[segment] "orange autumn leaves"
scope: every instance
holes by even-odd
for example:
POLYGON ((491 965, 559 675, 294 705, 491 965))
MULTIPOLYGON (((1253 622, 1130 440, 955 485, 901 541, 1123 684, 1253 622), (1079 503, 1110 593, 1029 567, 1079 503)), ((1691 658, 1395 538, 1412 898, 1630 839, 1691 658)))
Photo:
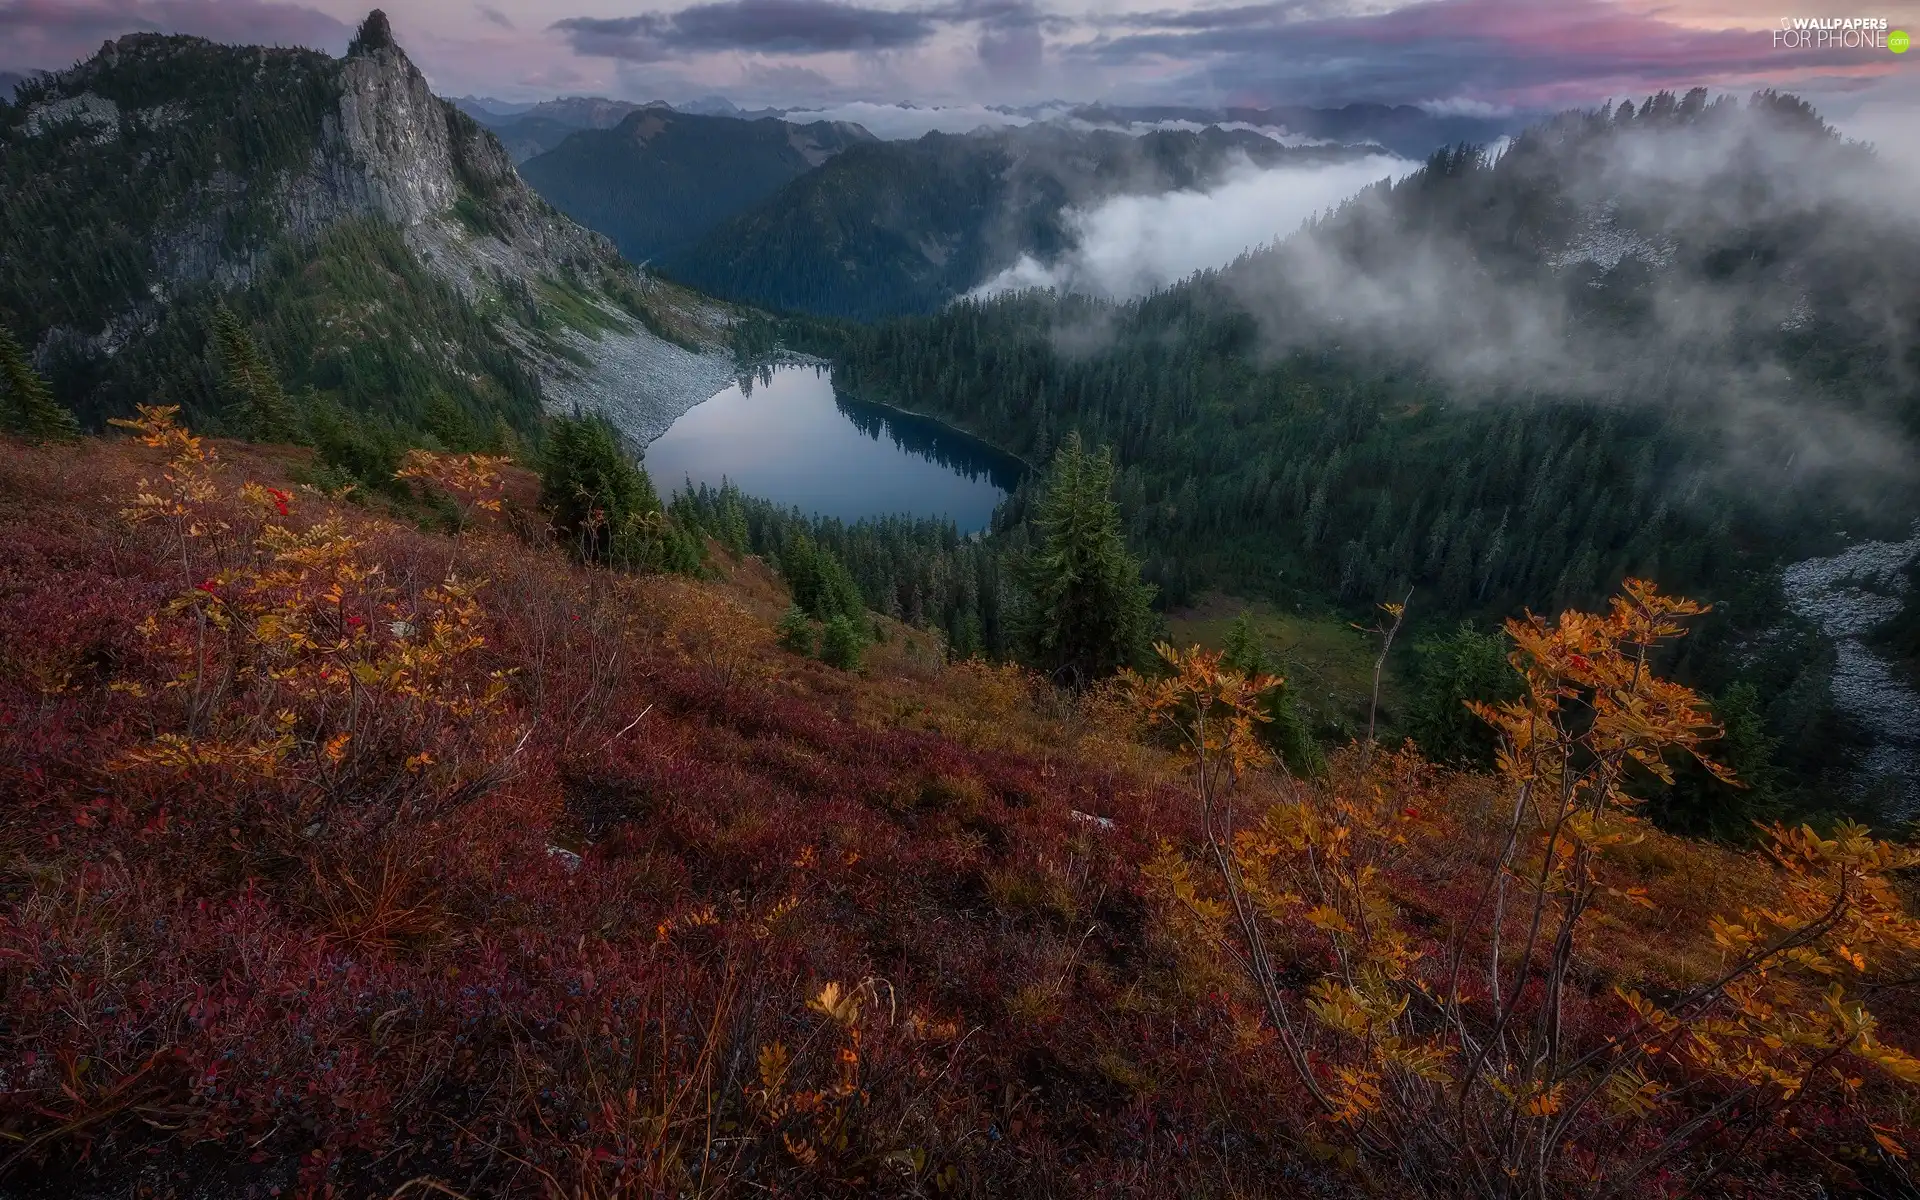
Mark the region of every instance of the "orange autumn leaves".
MULTIPOLYGON (((185 589, 141 627, 144 635, 175 668, 160 690, 181 701, 181 721, 125 754, 120 766, 183 769, 219 767, 269 777, 296 761, 324 788, 328 778, 351 769, 351 747, 406 731, 413 748, 403 767, 416 775, 436 762, 434 743, 449 724, 471 727, 499 709, 508 684, 504 673, 469 669, 485 642, 478 584, 453 576, 409 596, 388 581, 362 540, 338 515, 303 525, 291 521, 292 494, 246 481, 233 505, 219 480, 224 467, 214 449, 176 423, 177 407, 141 406, 138 418, 116 422, 168 457, 159 478, 145 481, 124 514, 132 523, 165 523, 185 589)), ((430 481, 484 508, 497 508, 498 460, 419 454, 410 455, 402 476, 430 481)))
POLYGON ((1225 670, 1217 653, 1161 647, 1167 677, 1130 682, 1140 712, 1176 732, 1202 813, 1200 862, 1168 843, 1145 871, 1173 925, 1215 952, 1254 989, 1300 1082, 1353 1152, 1378 1162, 1427 1163, 1487 1195, 1543 1196, 1712 1170, 1711 1142, 1738 1135, 1751 1155, 1799 1137, 1794 1111, 1818 1103, 1825 1125, 1853 1128, 1869 1153, 1900 1160, 1910 1133, 1885 1089, 1920 1085, 1920 1061, 1882 1040, 1866 1000, 1911 978, 1920 954, 1920 929, 1892 879, 1920 857, 1844 822, 1829 836, 1777 826, 1751 868, 1778 880, 1777 902, 1706 924, 1723 958, 1720 974, 1701 981, 1660 981, 1660 1004, 1622 982, 1610 1007, 1595 1000, 1582 954, 1604 901, 1651 907, 1645 887, 1625 886, 1615 856, 1647 835, 1636 777, 1671 782, 1670 755, 1686 755, 1729 784, 1737 782, 1708 752, 1719 731, 1698 694, 1655 673, 1657 650, 1704 607, 1631 579, 1606 612, 1507 622, 1525 694, 1509 704, 1469 706, 1499 733, 1502 807, 1491 813, 1433 812, 1454 844, 1420 849, 1410 824, 1445 799, 1412 749, 1373 759, 1361 754, 1326 788, 1289 781, 1278 802, 1238 786, 1272 762, 1257 737, 1260 695, 1278 682, 1225 670), (1450 886, 1470 899, 1441 930, 1408 917, 1399 869, 1415 855, 1455 862, 1450 886), (1458 836, 1474 833, 1481 848, 1462 862, 1458 836))

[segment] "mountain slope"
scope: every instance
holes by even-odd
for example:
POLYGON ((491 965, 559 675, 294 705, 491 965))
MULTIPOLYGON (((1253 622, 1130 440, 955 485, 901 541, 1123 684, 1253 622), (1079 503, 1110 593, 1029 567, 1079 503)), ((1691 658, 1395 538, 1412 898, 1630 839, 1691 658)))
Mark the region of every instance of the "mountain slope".
POLYGON ((774 194, 779 188, 851 146, 874 140, 860 126, 830 122, 796 125, 772 119, 753 120, 678 113, 662 104, 631 112, 613 129, 576 131, 554 149, 522 163, 519 172, 545 199, 580 223, 611 237, 624 256, 637 262, 688 248, 720 223, 774 194))
MULTIPOLYGON (((0 117, 0 318, 20 334, 62 398, 90 421, 125 412, 160 383, 173 399, 206 416, 219 408, 207 335, 212 308, 225 301, 248 321, 290 386, 380 421, 418 425, 428 407, 451 405, 482 430, 499 418, 526 429, 544 405, 567 405, 613 386, 608 372, 699 388, 727 374, 719 313, 633 272, 608 241, 561 216, 522 183, 498 140, 432 93, 376 13, 344 60, 306 51, 222 46, 196 38, 133 34, 71 70, 31 80, 0 117)), ((635 403, 684 407, 689 398, 663 393, 635 403)))
MULTIPOLYGON (((1794 559, 1833 555, 1863 537, 1900 545, 1920 512, 1920 240, 1896 176, 1787 96, 1708 106, 1700 95, 1656 97, 1633 113, 1573 114, 1527 132, 1496 162, 1474 153, 1441 153, 1412 178, 1373 190, 1281 246, 1132 305, 1029 294, 837 335, 836 382, 856 395, 943 418, 1033 461, 1074 430, 1117 451, 1130 538, 1172 603, 1215 588, 1292 603, 1359 605, 1414 589, 1414 614, 1437 622, 1593 603, 1631 573, 1722 604, 1715 635, 1692 648, 1692 668, 1716 690, 1741 677, 1757 683, 1807 806, 1844 805, 1859 796, 1844 768, 1872 724, 1844 707, 1876 665, 1836 654, 1781 591, 1776 571, 1794 559)), ((1920 802, 1912 781, 1895 787, 1893 812, 1920 802)), ((1883 602, 1857 596, 1861 622, 1883 602)))
MULTIPOLYGON (((863 672, 839 671, 776 647, 774 623, 791 598, 760 560, 717 555, 714 581, 599 572, 487 511, 458 539, 299 491, 286 472, 298 451, 208 442, 223 464, 186 498, 195 519, 233 531, 218 543, 122 516, 169 457, 127 438, 39 449, 0 442, 0 844, 1 994, 7 998, 0 1111, 8 1196, 95 1200, 268 1196, 856 1196, 1126 1197, 1277 1196, 1482 1195, 1469 1187, 1389 1188, 1334 1159, 1314 1095, 1235 965, 1188 773, 1143 733, 1126 692, 1059 693, 1020 671, 942 659, 925 634, 890 622, 863 672), (281 489, 285 513, 248 502, 243 480, 281 489)), ((1396 962, 1444 963, 1458 926, 1484 961, 1484 927, 1456 919, 1485 880, 1510 874, 1493 819, 1526 793, 1498 779, 1439 771, 1387 750, 1335 754, 1325 783, 1244 764, 1231 779, 1249 869, 1294 890, 1259 893, 1309 1053, 1339 1065, 1367 1042, 1318 1012, 1344 966, 1333 918, 1362 911, 1396 962), (1309 911, 1319 850, 1369 889, 1309 911)), ((1724 970, 1707 918, 1785 904, 1819 913, 1765 858, 1627 826, 1639 847, 1608 860, 1571 960, 1581 991, 1676 993, 1724 970)), ((1899 1195, 1897 1165, 1869 1154, 1806 1154, 1799 1133, 1817 1120, 1828 1139, 1914 1138, 1912 1095, 1846 1064, 1800 1092, 1751 1172, 1774 1193, 1899 1195)), ((1666 1129, 1601 1110, 1569 1134, 1615 1171, 1666 1129)), ((1840 1007, 1860 975, 1794 959, 1770 966, 1769 987, 1840 1007)), ((1630 1040, 1636 1012, 1596 1002, 1567 1024, 1570 1056, 1630 1040)), ((1916 1015, 1893 988, 1868 993, 1882 1046, 1914 1046, 1916 1015)), ((1688 1088, 1689 1061, 1649 1120, 1686 1121, 1720 1099, 1688 1088)), ((1698 1179, 1730 1175, 1719 1141, 1672 1162, 1698 1179)), ((1911 975, 1911 962, 1876 942, 1869 986, 1911 975)), ((1594 1191, 1586 1154, 1545 1195, 1594 1191)), ((529 501, 538 485, 510 471, 507 504, 529 501)), ((1526 908, 1494 931, 1525 942, 1526 908)), ((1666 1177, 1627 1197, 1672 1195, 1666 1177)))
POLYGON ((456 107, 493 132, 507 149, 516 163, 521 163, 556 147, 579 129, 609 129, 643 105, 595 97, 566 97, 531 105, 513 106, 516 111, 506 112, 488 106, 485 102, 467 98, 455 102, 456 107))
POLYGON ((936 132, 911 142, 878 142, 856 146, 790 184, 763 204, 716 228, 695 247, 667 258, 662 269, 706 292, 764 306, 863 319, 933 310, 1026 254, 1045 260, 1070 245, 1065 210, 1109 196, 1203 187, 1237 166, 1331 161, 1355 153, 1341 148, 1289 149, 1257 133, 1209 128, 1199 132, 1157 131, 1140 137, 1042 124, 956 136, 936 132))

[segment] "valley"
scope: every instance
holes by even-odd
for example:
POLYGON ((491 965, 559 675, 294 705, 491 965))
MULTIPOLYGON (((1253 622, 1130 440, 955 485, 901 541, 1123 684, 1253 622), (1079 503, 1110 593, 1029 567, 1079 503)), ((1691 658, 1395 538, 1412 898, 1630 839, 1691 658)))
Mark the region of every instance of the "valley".
POLYGON ((1841 124, 1888 68, 1754 65, 1725 13, 1540 8, 1517 30, 1461 25, 1462 4, 1068 12, 1053 5, 870 10, 836 0, 581 14, 501 1, 339 20, 301 5, 0 7, 0 1198, 419 1197, 638 1200, 669 1196, 1605 1198, 1915 1195, 1920 1073, 1920 252, 1910 163, 1841 124))

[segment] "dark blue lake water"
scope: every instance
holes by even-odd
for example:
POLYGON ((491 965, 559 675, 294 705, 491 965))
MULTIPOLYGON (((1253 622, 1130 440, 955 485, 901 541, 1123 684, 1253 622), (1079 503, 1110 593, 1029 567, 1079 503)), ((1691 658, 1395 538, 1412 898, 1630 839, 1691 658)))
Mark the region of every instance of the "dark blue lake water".
POLYGON ((726 480, 748 494, 809 513, 849 520, 900 514, 951 519, 963 534, 987 528, 993 509, 1019 481, 1026 468, 1018 460, 971 436, 933 420, 837 394, 826 368, 781 365, 734 386, 689 410, 645 449, 644 464, 662 494, 684 489, 688 481, 717 487, 726 480))

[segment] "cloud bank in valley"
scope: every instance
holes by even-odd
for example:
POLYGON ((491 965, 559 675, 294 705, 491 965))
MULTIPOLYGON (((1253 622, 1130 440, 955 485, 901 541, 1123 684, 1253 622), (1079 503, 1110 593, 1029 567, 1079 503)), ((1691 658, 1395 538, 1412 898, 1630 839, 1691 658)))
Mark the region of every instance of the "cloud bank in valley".
POLYGON ((1223 280, 1227 297, 1254 316, 1270 355, 1330 342, 1412 363, 1451 382, 1461 401, 1557 396, 1624 405, 1690 408, 1716 433, 1715 470, 1772 485, 1821 477, 1869 508, 1889 485, 1914 481, 1916 453, 1883 400, 1917 384, 1909 355, 1920 329, 1920 219, 1906 202, 1900 167, 1811 131, 1808 118, 1732 104, 1695 121, 1636 123, 1558 152, 1516 145, 1502 164, 1522 179, 1551 159, 1558 193, 1545 199, 1495 172, 1478 171, 1429 197, 1414 232, 1404 225, 1404 199, 1368 192, 1340 223, 1297 236, 1223 280), (1778 353, 1781 332, 1814 331, 1834 344, 1885 347, 1885 374, 1867 362, 1838 397, 1795 377, 1795 364, 1778 353), (1606 314, 1638 313, 1623 326, 1606 314))
POLYGON ((1316 213, 1328 211, 1373 181, 1404 178, 1419 166, 1411 160, 1380 154, 1338 163, 1288 166, 1262 170, 1248 164, 1234 170, 1218 185, 1206 191, 1173 191, 1152 195, 1119 195, 1066 216, 1077 243, 1071 251, 1045 264, 1027 254, 970 293, 976 299, 1033 287, 1079 292, 1112 299, 1132 298, 1170 285, 1201 270, 1222 267, 1243 252, 1291 234, 1316 213))

